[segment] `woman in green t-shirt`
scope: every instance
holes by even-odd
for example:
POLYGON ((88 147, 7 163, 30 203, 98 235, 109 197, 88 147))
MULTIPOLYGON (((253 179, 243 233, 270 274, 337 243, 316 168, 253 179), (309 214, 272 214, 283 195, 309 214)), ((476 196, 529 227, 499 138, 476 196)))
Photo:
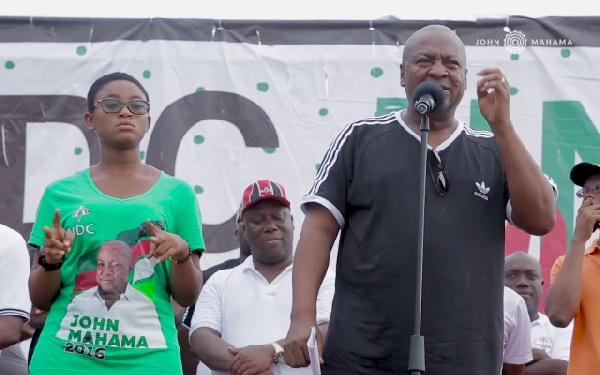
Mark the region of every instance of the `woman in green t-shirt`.
POLYGON ((171 297, 181 306, 188 306, 194 303, 200 291, 202 278, 199 268, 199 257, 204 248, 201 227, 201 217, 194 192, 190 185, 140 161, 140 142, 151 127, 149 95, 137 79, 124 73, 113 73, 97 79, 90 88, 87 99, 88 111, 84 117, 87 128, 97 134, 100 145, 101 159, 99 163, 72 176, 53 182, 47 187, 41 200, 29 243, 37 248, 35 264, 29 282, 31 299, 36 308, 50 311, 32 358, 30 369, 32 375, 77 374, 83 372, 95 374, 182 374, 171 297))

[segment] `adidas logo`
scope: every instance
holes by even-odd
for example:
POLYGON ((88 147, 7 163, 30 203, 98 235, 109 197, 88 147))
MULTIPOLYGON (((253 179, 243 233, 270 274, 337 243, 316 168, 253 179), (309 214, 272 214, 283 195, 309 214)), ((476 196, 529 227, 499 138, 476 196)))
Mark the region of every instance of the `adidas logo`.
POLYGON ((90 214, 90 210, 86 208, 83 206, 79 206, 78 208, 72 215, 73 218, 76 218, 78 223, 81 221, 81 217, 86 215, 90 214))
POLYGON ((487 194, 489 193, 490 189, 490 187, 486 187, 485 184, 486 183, 482 181, 481 183, 477 182, 475 182, 476 186, 478 190, 474 192, 474 195, 479 197, 487 201, 489 199, 487 194))

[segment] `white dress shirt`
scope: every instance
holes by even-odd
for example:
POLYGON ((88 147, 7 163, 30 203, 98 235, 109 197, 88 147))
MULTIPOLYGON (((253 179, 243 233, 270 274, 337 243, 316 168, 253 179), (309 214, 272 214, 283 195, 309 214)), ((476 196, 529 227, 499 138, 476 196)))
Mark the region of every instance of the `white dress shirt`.
POLYGON ((533 360, 531 344, 530 321, 526 305, 522 297, 508 287, 504 287, 504 344, 503 363, 510 364, 525 364, 533 360))
MULTIPOLYGON (((215 272, 203 287, 197 302, 190 330, 190 338, 194 331, 202 327, 210 328, 220 333, 224 341, 238 348, 250 345, 265 345, 285 338, 289 328, 292 303, 292 264, 288 267, 270 283, 255 269, 251 255, 236 268, 215 272)), ((317 324, 328 323, 334 292, 334 274, 328 271, 319 290, 317 300, 317 324)), ((309 368, 292 368, 286 365, 272 364, 271 369, 274 375, 288 375, 311 374, 309 368)), ((213 375, 226 375, 226 372, 213 371, 213 375)))

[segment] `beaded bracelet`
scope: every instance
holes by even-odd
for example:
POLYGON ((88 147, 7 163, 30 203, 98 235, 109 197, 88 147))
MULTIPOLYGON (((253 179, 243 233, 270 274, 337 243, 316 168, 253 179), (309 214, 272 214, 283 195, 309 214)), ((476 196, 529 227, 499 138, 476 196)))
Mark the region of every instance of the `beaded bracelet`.
POLYGON ((192 255, 192 251, 190 249, 187 255, 184 259, 180 260, 176 260, 171 257, 170 258, 172 261, 179 265, 183 264, 190 260, 192 255))

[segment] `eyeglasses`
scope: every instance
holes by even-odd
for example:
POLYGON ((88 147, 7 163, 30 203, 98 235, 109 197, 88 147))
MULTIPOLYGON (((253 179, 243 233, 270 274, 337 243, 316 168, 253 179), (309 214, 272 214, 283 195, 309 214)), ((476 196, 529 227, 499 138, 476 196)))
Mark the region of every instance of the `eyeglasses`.
POLYGON ((449 182, 448 172, 437 151, 432 149, 428 150, 428 160, 430 175, 434 184, 439 195, 443 196, 448 193, 450 187, 449 182))
POLYGON ((140 100, 136 100, 127 102, 123 102, 113 99, 103 99, 96 102, 94 109, 99 103, 104 113, 111 114, 118 113, 122 110, 123 106, 127 106, 130 112, 137 115, 143 115, 148 113, 150 109, 150 103, 145 101, 140 100))
POLYGON ((600 194, 600 182, 597 182, 588 187, 584 187, 577 191, 576 196, 580 198, 583 198, 586 194, 591 193, 596 194, 600 194))
POLYGON ((101 270, 101 271, 105 270, 109 270, 114 272, 122 268, 122 265, 116 262, 104 263, 102 262, 97 264, 97 270, 101 270))

